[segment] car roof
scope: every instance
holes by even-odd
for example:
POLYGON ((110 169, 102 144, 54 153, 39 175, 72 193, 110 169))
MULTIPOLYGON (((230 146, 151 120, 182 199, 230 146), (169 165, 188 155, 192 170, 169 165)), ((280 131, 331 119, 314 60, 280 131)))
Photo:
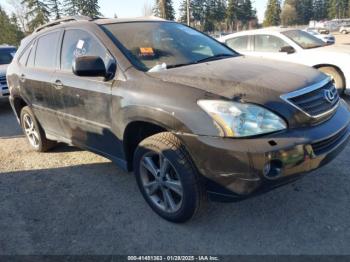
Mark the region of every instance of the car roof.
MULTIPOLYGON (((118 23, 122 23, 141 22, 155 22, 164 21, 164 22, 168 21, 157 17, 151 16, 147 17, 141 17, 123 18, 112 18, 114 19, 106 18, 102 18, 93 20, 94 23, 101 25, 118 23)), ((169 20, 168 22, 170 22, 169 20)))
POLYGON ((301 30, 299 29, 294 28, 276 27, 270 27, 266 28, 259 29, 244 31, 235 33, 222 37, 222 39, 230 38, 233 36, 240 36, 249 35, 262 34, 266 33, 267 34, 277 34, 293 30, 301 30))

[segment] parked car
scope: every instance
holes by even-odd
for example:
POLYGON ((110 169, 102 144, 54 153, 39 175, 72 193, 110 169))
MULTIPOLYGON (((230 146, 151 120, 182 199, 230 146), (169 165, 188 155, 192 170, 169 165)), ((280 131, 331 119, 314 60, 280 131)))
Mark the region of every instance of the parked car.
POLYGON ((305 31, 310 32, 316 32, 320 34, 324 34, 326 35, 330 34, 330 30, 326 28, 320 27, 312 28, 314 27, 308 27, 310 28, 306 28, 305 31))
POLYGON ((58 141, 69 143, 107 157, 127 171, 134 171, 139 189, 149 205, 158 215, 172 222, 184 222, 195 215, 209 196, 239 199, 260 193, 295 180, 303 174, 319 168, 333 160, 344 149, 349 139, 350 109, 339 96, 331 79, 313 68, 281 62, 244 57, 213 39, 185 25, 158 19, 92 19, 84 17, 70 17, 45 25, 24 40, 8 70, 8 81, 10 88, 10 102, 28 140, 33 149, 40 152, 47 151, 58 141))
POLYGON ((335 82, 336 87, 340 94, 349 92, 350 88, 350 65, 349 61, 350 49, 346 46, 329 46, 319 39, 301 30, 284 28, 268 28, 236 33, 220 38, 220 41, 225 43, 231 48, 238 51, 243 54, 257 57, 266 58, 302 64, 313 67, 332 77, 335 82))
POLYGON ((7 87, 6 73, 7 67, 11 62, 15 54, 16 50, 16 48, 12 46, 4 45, 0 45, 0 97, 8 96, 9 94, 8 85, 7 87))
POLYGON ((350 33, 350 25, 345 25, 341 27, 339 31, 339 32, 343 34, 347 34, 350 33))
POLYGON ((331 45, 331 44, 335 44, 336 39, 335 38, 333 35, 329 34, 328 35, 317 33, 319 32, 311 31, 306 31, 310 34, 314 36, 319 39, 320 39, 324 42, 331 45))

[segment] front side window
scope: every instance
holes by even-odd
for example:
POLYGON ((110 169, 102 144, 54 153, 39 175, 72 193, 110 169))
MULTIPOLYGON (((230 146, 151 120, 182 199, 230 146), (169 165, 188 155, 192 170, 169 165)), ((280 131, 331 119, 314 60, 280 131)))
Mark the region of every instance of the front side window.
POLYGON ((322 40, 317 38, 314 36, 309 34, 309 33, 299 30, 292 30, 281 33, 283 34, 289 38, 294 42, 304 49, 308 49, 321 47, 327 45, 322 40))
POLYGON ((229 47, 237 51, 246 51, 248 50, 249 36, 241 36, 243 37, 239 37, 227 40, 226 43, 229 47))
POLYGON ((181 24, 170 22, 130 22, 128 23, 119 23, 103 25, 102 27, 134 65, 140 70, 146 71, 153 70, 160 67, 165 69, 197 63, 211 60, 220 59, 227 57, 237 56, 237 53, 219 43, 213 39, 195 30, 181 24))
POLYGON ((59 43, 60 33, 58 32, 54 32, 50 33, 40 37, 37 42, 36 54, 35 59, 35 67, 43 68, 48 69, 52 69, 56 68, 56 61, 57 51, 59 43))
POLYGON ((65 33, 62 47, 61 60, 61 70, 72 71, 72 66, 74 61, 76 57, 83 56, 96 56, 101 58, 105 63, 107 69, 112 59, 108 51, 90 34, 85 31, 81 30, 73 30, 67 30, 65 33))
POLYGON ((3 65, 10 64, 12 61, 16 51, 16 49, 5 49, 1 50, 0 48, 0 65, 3 65))
POLYGON ((280 52, 281 48, 287 46, 289 46, 286 42, 278 37, 270 35, 255 35, 255 42, 254 40, 255 46, 255 51, 258 52, 280 52))

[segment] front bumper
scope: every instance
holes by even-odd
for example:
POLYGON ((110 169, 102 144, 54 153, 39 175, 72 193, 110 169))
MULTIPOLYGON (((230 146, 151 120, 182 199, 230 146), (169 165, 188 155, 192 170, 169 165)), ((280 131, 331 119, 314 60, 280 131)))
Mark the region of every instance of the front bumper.
POLYGON ((320 125, 307 128, 293 129, 270 135, 256 138, 246 139, 235 139, 199 136, 180 134, 179 136, 186 146, 191 155, 193 160, 199 171, 208 181, 208 191, 217 191, 217 187, 212 185, 219 185, 225 189, 223 192, 228 192, 233 193, 237 196, 246 196, 252 194, 260 189, 264 190, 268 187, 275 187, 297 178, 301 175, 319 168, 325 165, 331 161, 345 148, 350 136, 350 115, 349 108, 345 102, 342 101, 335 115, 328 121, 320 125))

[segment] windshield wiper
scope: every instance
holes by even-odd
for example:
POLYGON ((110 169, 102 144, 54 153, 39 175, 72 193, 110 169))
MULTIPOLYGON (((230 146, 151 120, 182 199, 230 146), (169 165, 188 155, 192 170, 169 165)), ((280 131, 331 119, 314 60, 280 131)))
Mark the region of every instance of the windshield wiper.
POLYGON ((175 68, 179 67, 186 66, 194 64, 196 64, 196 62, 191 62, 189 63, 184 63, 171 65, 167 65, 167 69, 175 68))
POLYGON ((196 63, 201 63, 211 61, 213 61, 226 58, 231 57, 235 57, 235 55, 229 54, 219 54, 212 56, 196 61, 196 63))

